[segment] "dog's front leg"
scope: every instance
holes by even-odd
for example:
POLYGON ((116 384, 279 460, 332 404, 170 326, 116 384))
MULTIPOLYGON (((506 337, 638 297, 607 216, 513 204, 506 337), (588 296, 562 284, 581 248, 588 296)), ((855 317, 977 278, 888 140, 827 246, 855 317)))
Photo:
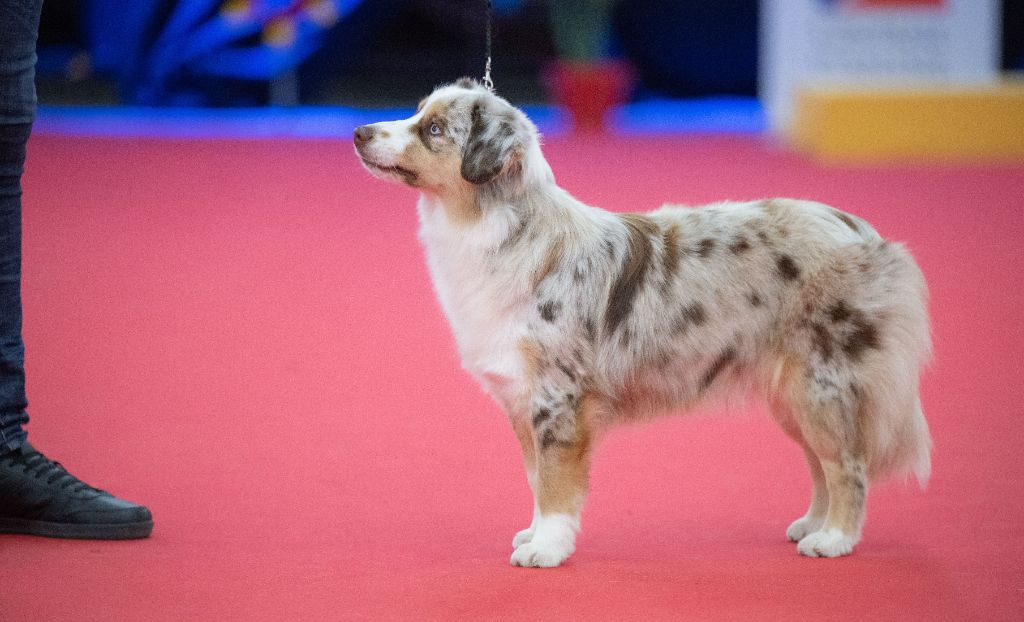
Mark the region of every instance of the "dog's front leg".
POLYGON ((532 520, 529 527, 520 531, 514 536, 512 544, 514 550, 523 544, 532 541, 539 515, 539 509, 537 501, 537 455, 530 415, 521 415, 511 414, 510 419, 520 445, 523 455, 524 465, 530 489, 534 499, 532 520))
POLYGON ((576 536, 580 526, 580 515, 587 490, 592 434, 592 400, 572 390, 546 388, 534 400, 530 415, 515 422, 535 500, 534 518, 530 528, 519 533, 513 543, 515 548, 511 558, 511 565, 529 567, 552 567, 560 565, 574 550, 576 536))

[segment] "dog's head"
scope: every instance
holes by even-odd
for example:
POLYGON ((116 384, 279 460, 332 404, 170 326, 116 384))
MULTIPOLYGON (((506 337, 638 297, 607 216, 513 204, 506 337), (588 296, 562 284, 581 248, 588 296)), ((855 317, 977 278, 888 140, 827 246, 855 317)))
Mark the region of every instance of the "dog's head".
POLYGON ((440 194, 455 191, 467 185, 477 186, 522 180, 525 159, 539 147, 536 128, 523 113, 472 79, 464 78, 452 85, 440 87, 421 101, 415 114, 408 119, 361 126, 354 133, 355 148, 365 167, 376 176, 440 194))

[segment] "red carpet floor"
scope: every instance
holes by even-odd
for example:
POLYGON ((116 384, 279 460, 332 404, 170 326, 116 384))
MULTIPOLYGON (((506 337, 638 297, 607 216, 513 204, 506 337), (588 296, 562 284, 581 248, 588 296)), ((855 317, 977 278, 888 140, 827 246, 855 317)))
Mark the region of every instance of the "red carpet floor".
POLYGON ((666 201, 693 203, 780 195, 820 199, 868 218, 886 235, 909 242, 930 280, 937 359, 924 381, 923 398, 935 439, 934 476, 926 492, 895 483, 873 489, 864 540, 852 557, 837 560, 801 559, 783 533, 808 502, 809 480, 800 451, 758 410, 736 417, 672 418, 613 434, 599 451, 578 552, 564 568, 542 571, 509 568, 510 537, 530 520, 531 504, 514 437, 499 410, 461 370, 422 263, 411 191, 374 181, 360 170, 347 143, 328 141, 178 141, 34 137, 26 182, 24 290, 32 441, 88 480, 152 506, 157 526, 150 541, 111 544, 0 537, 0 618, 6 622, 65 620, 472 620, 481 619, 678 620, 683 619, 1024 620, 1024 496, 1021 277, 1024 267, 1024 167, 824 169, 747 137, 550 141, 546 150, 562 184, 586 201, 616 210, 648 209, 666 201))

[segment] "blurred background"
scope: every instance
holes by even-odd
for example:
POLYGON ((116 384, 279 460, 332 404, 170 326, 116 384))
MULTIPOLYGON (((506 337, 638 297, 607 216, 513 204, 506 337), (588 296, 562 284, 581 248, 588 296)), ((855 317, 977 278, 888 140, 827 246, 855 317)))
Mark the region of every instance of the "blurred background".
MULTIPOLYGON (((330 104, 361 106, 408 104, 436 85, 462 75, 480 76, 483 71, 486 3, 482 0, 139 0, 128 4, 114 0, 47 0, 40 33, 40 94, 43 101, 64 103, 225 106, 281 104, 330 104)), ((555 3, 537 0, 494 0, 494 75, 501 91, 513 100, 537 103, 549 99, 541 80, 546 66, 560 58, 583 60, 622 57, 634 63, 638 75, 631 97, 688 97, 712 94, 756 95, 758 0, 634 0, 630 2, 596 1, 555 3)))
MULTIPOLYGON (((487 0, 134 0, 46 0, 39 41, 38 87, 41 104, 203 107, 240 107, 321 105, 359 108, 408 107, 434 86, 464 75, 483 75, 487 0)), ((494 0, 493 5, 494 78, 499 92, 516 103, 574 105, 573 96, 598 109, 619 102, 681 102, 717 97, 712 108, 749 112, 759 93, 759 65, 763 68, 773 27, 763 14, 766 9, 784 14, 803 4, 832 17, 861 12, 897 21, 902 13, 994 11, 991 41, 982 44, 995 53, 987 70, 1024 70, 1024 0, 804 0, 788 3, 753 0, 583 0, 575 3, 546 0, 494 0)), ((808 20, 796 14, 771 19, 808 20)), ((650 116, 665 119, 657 110, 647 109, 650 116)), ((738 123, 757 123, 746 114, 738 123)), ((769 89, 760 75, 762 94, 769 89)), ((576 111, 585 116, 603 112, 576 111)), ((582 119, 584 125, 602 122, 582 119)))

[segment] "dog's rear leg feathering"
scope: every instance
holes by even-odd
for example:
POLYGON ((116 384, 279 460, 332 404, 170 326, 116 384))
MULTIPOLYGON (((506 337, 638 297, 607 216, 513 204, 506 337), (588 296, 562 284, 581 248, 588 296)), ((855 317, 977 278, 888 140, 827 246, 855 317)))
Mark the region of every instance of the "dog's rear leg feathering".
POLYGON ((769 393, 770 410, 788 434, 803 447, 813 478, 812 500, 806 514, 791 524, 786 535, 798 544, 799 553, 813 557, 832 557, 849 554, 861 537, 869 479, 913 471, 922 487, 929 476, 931 441, 918 397, 918 372, 931 353, 925 307, 925 284, 915 263, 901 246, 875 239, 854 251, 849 264, 862 274, 844 285, 842 274, 826 275, 834 293, 842 298, 829 300, 830 296, 803 305, 800 322, 808 329, 793 331, 777 364, 769 393), (870 316, 860 306, 872 308, 870 316), (857 300, 859 307, 845 300, 857 300))

